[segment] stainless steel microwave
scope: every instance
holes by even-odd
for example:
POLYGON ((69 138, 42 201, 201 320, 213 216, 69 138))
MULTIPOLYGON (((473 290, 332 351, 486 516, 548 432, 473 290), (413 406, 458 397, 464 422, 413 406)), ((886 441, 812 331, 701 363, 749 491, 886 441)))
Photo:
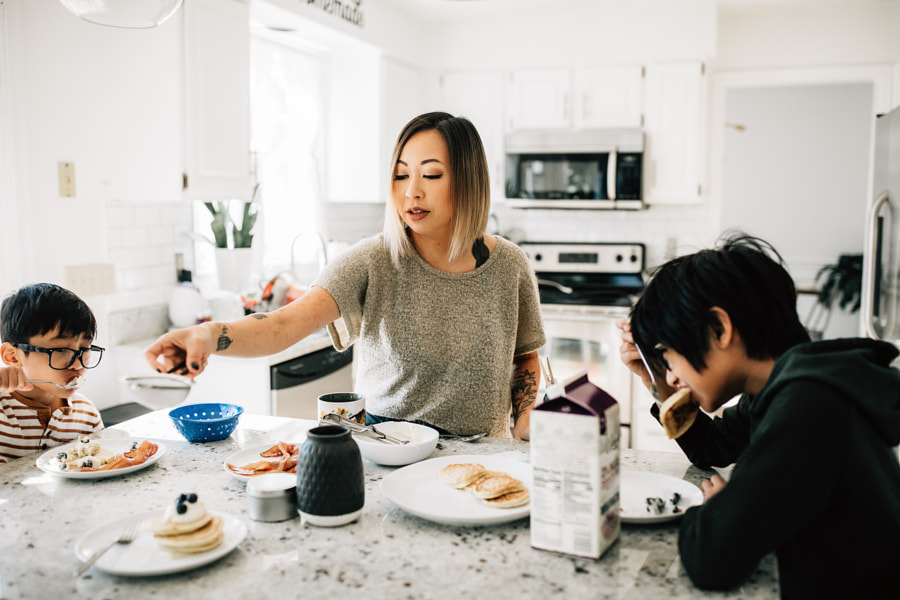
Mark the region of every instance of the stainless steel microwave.
POLYGON ((643 133, 640 129, 604 129, 577 131, 524 131, 507 135, 505 139, 507 205, 520 208, 604 209, 642 209, 643 133))

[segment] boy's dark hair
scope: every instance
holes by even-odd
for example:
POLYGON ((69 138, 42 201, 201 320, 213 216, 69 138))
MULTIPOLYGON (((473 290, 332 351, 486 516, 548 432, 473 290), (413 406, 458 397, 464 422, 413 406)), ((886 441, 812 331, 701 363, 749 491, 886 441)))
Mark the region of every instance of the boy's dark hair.
POLYGON ((31 337, 45 334, 57 328, 60 336, 71 337, 81 335, 92 339, 96 336, 97 326, 95 317, 88 305, 74 293, 58 285, 46 283, 38 283, 25 286, 5 298, 0 309, 0 341, 12 343, 29 343, 31 337))
POLYGON ((716 247, 673 259, 657 269, 631 312, 631 328, 634 340, 656 371, 665 372, 666 365, 656 345, 660 344, 682 355, 699 372, 706 368, 704 357, 710 348, 710 331, 719 332, 721 324, 710 308, 718 307, 726 311, 745 344, 748 357, 759 360, 778 357, 791 347, 810 339, 796 312, 796 286, 784 267, 783 259, 768 242, 736 231, 723 233, 716 247))

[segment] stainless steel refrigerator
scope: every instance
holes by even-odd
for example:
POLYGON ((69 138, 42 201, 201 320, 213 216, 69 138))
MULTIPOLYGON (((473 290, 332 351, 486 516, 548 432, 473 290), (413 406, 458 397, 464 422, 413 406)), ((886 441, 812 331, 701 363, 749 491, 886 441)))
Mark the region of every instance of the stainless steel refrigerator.
POLYGON ((862 307, 862 325, 865 335, 900 345, 900 106, 889 113, 878 117, 876 124, 873 182, 873 198, 869 206, 863 266, 862 307))

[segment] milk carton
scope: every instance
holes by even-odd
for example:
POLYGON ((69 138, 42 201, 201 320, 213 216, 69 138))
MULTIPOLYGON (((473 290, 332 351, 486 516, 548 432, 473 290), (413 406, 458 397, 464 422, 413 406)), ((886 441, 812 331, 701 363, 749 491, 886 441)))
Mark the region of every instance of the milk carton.
POLYGON ((533 548, 598 559, 617 538, 620 532, 619 505, 619 455, 620 421, 619 404, 607 392, 592 384, 583 373, 563 385, 560 394, 547 400, 532 410, 530 420, 530 450, 533 479, 530 520, 531 542, 533 548))

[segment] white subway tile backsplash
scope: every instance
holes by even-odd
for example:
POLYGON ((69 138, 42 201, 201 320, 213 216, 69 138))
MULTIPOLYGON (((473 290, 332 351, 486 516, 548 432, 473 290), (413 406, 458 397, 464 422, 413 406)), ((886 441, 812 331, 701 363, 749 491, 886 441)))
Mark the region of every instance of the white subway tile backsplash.
POLYGON ((117 292, 110 297, 110 322, 115 344, 155 336, 165 331, 169 324, 167 308, 176 281, 175 252, 185 253, 185 262, 190 266, 192 243, 183 233, 192 229, 192 211, 189 203, 132 203, 110 202, 107 206, 107 232, 109 261, 116 264, 117 292))

